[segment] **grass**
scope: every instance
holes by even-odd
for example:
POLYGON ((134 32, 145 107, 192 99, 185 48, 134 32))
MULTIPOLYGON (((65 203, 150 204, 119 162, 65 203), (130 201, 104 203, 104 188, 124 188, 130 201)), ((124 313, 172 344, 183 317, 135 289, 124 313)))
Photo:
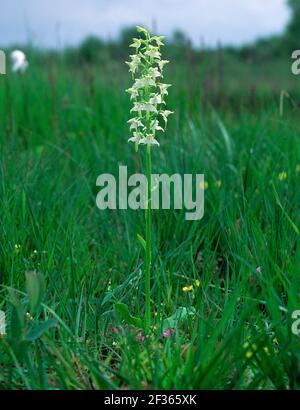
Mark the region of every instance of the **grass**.
MULTIPOLYGON (((99 211, 95 204, 97 176, 102 173, 118 174, 118 164, 127 165, 129 173, 145 169, 145 158, 135 154, 128 141, 127 122, 131 103, 124 91, 130 83, 125 66, 116 62, 109 66, 72 69, 60 61, 45 66, 33 64, 24 76, 10 74, 0 77, 0 210, 0 309, 7 313, 7 336, 0 338, 0 386, 4 389, 106 389, 110 388, 213 389, 298 389, 300 385, 299 339, 291 331, 291 313, 300 308, 299 291, 299 225, 300 177, 299 113, 287 103, 283 117, 279 115, 279 90, 263 90, 264 98, 257 92, 252 106, 242 103, 250 96, 244 78, 240 79, 242 99, 230 100, 235 91, 223 89, 227 101, 218 108, 207 100, 208 86, 202 85, 203 67, 173 64, 166 81, 173 83, 167 106, 176 112, 165 137, 152 157, 152 172, 204 173, 208 186, 205 192, 205 214, 202 221, 185 222, 184 211, 153 211, 152 308, 155 308, 152 334, 143 341, 137 339, 137 330, 123 322, 115 310, 115 302, 126 303, 134 316, 144 315, 143 252, 135 236, 143 233, 144 213, 132 211, 99 211), (173 337, 162 337, 162 331, 171 324, 175 329, 173 337), (194 289, 185 293, 181 288, 192 285, 194 289)), ((282 77, 278 71, 276 88, 282 77)))

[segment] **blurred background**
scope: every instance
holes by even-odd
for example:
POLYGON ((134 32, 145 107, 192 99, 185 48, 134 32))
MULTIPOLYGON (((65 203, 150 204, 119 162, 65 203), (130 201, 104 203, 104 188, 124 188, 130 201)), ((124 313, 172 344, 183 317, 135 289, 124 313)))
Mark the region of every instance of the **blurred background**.
POLYGON ((72 70, 101 64, 102 73, 106 66, 117 64, 120 70, 126 69, 122 64, 129 54, 128 46, 135 33, 135 24, 145 25, 153 31, 166 36, 165 56, 177 65, 188 67, 188 71, 180 74, 196 77, 201 84, 194 83, 190 85, 191 99, 200 86, 202 90, 202 101, 224 106, 229 101, 233 102, 241 97, 246 97, 248 105, 255 104, 257 92, 261 101, 266 97, 278 96, 281 91, 298 93, 298 79, 291 74, 291 51, 300 47, 300 0, 255 0, 239 2, 232 0, 154 0, 150 1, 124 0, 89 0, 85 1, 55 0, 48 4, 37 0, 15 0, 2 5, 2 14, 0 47, 7 51, 17 48, 25 51, 31 63, 46 64, 47 68, 60 60, 72 70))
POLYGON ((283 32, 290 15, 285 0, 251 0, 238 2, 234 0, 153 0, 149 1, 143 0, 53 0, 48 5, 45 1, 33 0, 14 0, 1 6, 1 43, 7 45, 13 43, 30 43, 38 46, 59 47, 78 44, 86 37, 90 35, 98 36, 106 40, 117 38, 120 30, 126 26, 144 25, 160 32, 170 38, 173 32, 177 29, 185 32, 188 38, 192 40, 194 46, 201 47, 205 44, 211 46, 216 46, 220 41, 227 45, 239 45, 256 40, 259 37, 279 34, 283 32))

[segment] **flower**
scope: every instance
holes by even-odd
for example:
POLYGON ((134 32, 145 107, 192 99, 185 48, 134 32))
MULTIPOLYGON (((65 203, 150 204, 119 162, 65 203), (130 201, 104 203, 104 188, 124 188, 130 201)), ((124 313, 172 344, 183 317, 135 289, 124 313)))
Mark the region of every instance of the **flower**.
POLYGON ((121 336, 125 334, 126 330, 125 328, 119 325, 118 325, 114 327, 112 327, 111 331, 116 335, 121 335, 121 336))
POLYGON ((283 181, 287 179, 287 173, 284 171, 283 171, 279 173, 278 178, 280 181, 283 181))
POLYGON ((25 315, 26 319, 26 320, 31 321, 33 320, 33 316, 28 312, 27 311, 25 315))
POLYGON ((158 62, 159 69, 162 71, 163 71, 164 66, 170 62, 167 60, 162 60, 158 62))
POLYGON ((163 36, 151 36, 147 29, 137 25, 137 31, 142 34, 142 38, 134 38, 130 47, 136 49, 136 54, 130 55, 130 61, 125 63, 129 66, 129 72, 133 74, 134 81, 133 85, 126 90, 130 95, 130 99, 133 100, 133 106, 130 112, 135 113, 134 117, 127 122, 130 124, 130 131, 133 131, 133 136, 128 139, 128 141, 135 143, 138 150, 138 144, 155 145, 159 146, 156 136, 156 132, 164 132, 164 128, 160 124, 163 119, 165 127, 168 120, 168 116, 174 112, 162 108, 166 105, 165 98, 168 94, 168 88, 172 85, 162 83, 160 80, 163 76, 162 72, 165 65, 170 62, 167 60, 162 60, 160 48, 163 44, 163 36))
POLYGON ((163 337, 167 338, 173 336, 174 332, 174 329, 173 328, 169 328, 165 330, 164 330, 162 334, 163 337))
POLYGON ((245 356, 246 356, 247 359, 253 358, 252 357, 254 353, 251 351, 247 351, 245 356))
POLYGON ((157 111, 155 105, 154 105, 149 102, 144 102, 146 103, 135 103, 133 109, 132 107, 131 112, 135 112, 146 111, 148 113, 152 112, 156 112, 157 111))
POLYGON ((29 64, 26 58, 26 56, 24 52, 19 50, 14 50, 10 55, 10 56, 12 63, 12 71, 16 72, 20 71, 20 72, 24 73, 28 67, 29 64))
POLYGON ((154 95, 150 98, 149 102, 154 105, 162 104, 166 104, 165 103, 162 99, 161 95, 157 94, 152 94, 154 95))
POLYGON ((163 40, 164 40, 164 36, 154 36, 153 39, 156 43, 158 47, 162 46, 164 45, 163 40))
POLYGON ((138 332, 136 336, 136 341, 144 343, 143 342, 145 341, 145 337, 142 332, 143 331, 138 331, 138 332))
POLYGON ((156 131, 160 131, 164 132, 163 128, 160 126, 158 120, 152 120, 150 124, 150 128, 154 134, 155 132, 156 131))
POLYGON ((200 183, 200 188, 204 190, 207 190, 209 186, 208 182, 206 181, 204 181, 200 183))
POLYGON ((188 292, 193 291, 193 285, 189 285, 191 286, 186 286, 182 288, 183 292, 188 292))
POLYGON ((161 111, 160 114, 163 118, 165 122, 166 124, 168 120, 168 116, 174 113, 174 112, 167 110, 163 110, 165 111, 161 111))
POLYGON ((195 282, 195 284, 198 288, 199 287, 201 283, 200 280, 197 279, 195 282))
POLYGON ((156 85, 155 80, 149 76, 146 76, 139 79, 137 79, 133 86, 133 88, 138 89, 156 85))
POLYGON ((139 127, 143 127, 144 125, 141 120, 137 117, 135 118, 133 118, 127 121, 130 125, 130 130, 135 129, 135 130, 139 128, 139 127))
POLYGON ((15 244, 15 251, 17 255, 19 253, 21 249, 21 245, 19 244, 15 244))
POLYGON ((221 180, 217 180, 216 182, 215 180, 215 184, 217 188, 221 188, 222 184, 222 181, 221 180))
POLYGON ((137 55, 132 55, 130 56, 132 61, 130 62, 126 62, 126 64, 130 67, 129 71, 133 74, 137 71, 139 66, 141 62, 141 58, 137 55))
POLYGON ((126 93, 127 91, 130 95, 131 93, 131 99, 136 99, 138 96, 139 95, 138 88, 134 87, 132 87, 126 90, 126 93))
POLYGON ((149 73, 153 80, 155 80, 160 77, 162 77, 162 75, 160 71, 159 71, 157 67, 152 67, 150 68, 149 69, 149 73))
POLYGON ((172 86, 170 84, 166 84, 162 83, 160 85, 159 83, 160 92, 162 96, 168 95, 168 93, 167 89, 172 86))
POLYGON ((139 143, 141 139, 141 135, 137 132, 134 132, 133 135, 133 137, 129 138, 128 141, 129 142, 139 143))
POLYGON ((145 52, 145 56, 146 55, 153 59, 160 59, 161 57, 161 53, 159 51, 158 47, 149 46, 149 49, 145 52))
POLYGON ((144 28, 140 26, 136 26, 136 28, 138 32, 142 32, 146 34, 146 35, 149 34, 147 29, 144 28))
POLYGON ((139 144, 145 144, 154 145, 158 145, 158 146, 160 145, 158 141, 153 137, 145 137, 139 140, 139 144))
POLYGON ((141 47, 142 43, 141 39, 135 38, 134 37, 133 42, 129 47, 130 47, 138 49, 141 47))

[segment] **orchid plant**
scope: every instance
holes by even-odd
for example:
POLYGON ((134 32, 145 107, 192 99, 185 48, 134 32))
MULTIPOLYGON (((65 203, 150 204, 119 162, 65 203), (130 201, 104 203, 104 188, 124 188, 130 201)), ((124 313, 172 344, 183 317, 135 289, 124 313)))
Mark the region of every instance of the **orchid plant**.
POLYGON ((135 54, 130 55, 131 61, 127 62, 131 74, 134 80, 132 87, 127 90, 133 103, 133 107, 131 110, 132 118, 128 121, 132 135, 129 141, 135 144, 136 152, 141 144, 146 146, 147 194, 146 221, 146 240, 141 240, 144 245, 145 253, 145 329, 148 330, 151 324, 151 307, 150 303, 151 275, 151 257, 152 251, 151 240, 152 232, 151 209, 151 147, 160 145, 157 139, 157 133, 165 131, 169 116, 173 112, 166 109, 166 104, 165 99, 168 94, 168 88, 172 85, 162 82, 164 66, 170 62, 162 59, 160 50, 163 45, 163 36, 151 36, 148 30, 137 25, 137 31, 141 34, 141 38, 134 38, 133 43, 129 46, 135 49, 135 54))

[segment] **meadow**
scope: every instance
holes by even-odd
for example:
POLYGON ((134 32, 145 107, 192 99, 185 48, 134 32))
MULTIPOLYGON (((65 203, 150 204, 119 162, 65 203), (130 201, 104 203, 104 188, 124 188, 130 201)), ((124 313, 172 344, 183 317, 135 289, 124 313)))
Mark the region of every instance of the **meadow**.
POLYGON ((292 333, 292 312, 299 309, 300 261, 299 238, 300 164, 299 125, 300 79, 290 73, 290 60, 259 64, 212 52, 198 61, 172 61, 166 70, 166 79, 171 85, 167 106, 175 113, 158 149, 153 148, 152 163, 153 171, 159 173, 205 173, 205 217, 199 221, 185 221, 184 210, 153 210, 153 251, 151 292, 153 321, 151 331, 147 337, 122 318, 115 309, 115 303, 126 303, 132 315, 138 317, 144 314, 143 251, 136 237, 144 233, 144 212, 131 210, 101 211, 96 207, 96 177, 102 173, 118 174, 118 165, 127 165, 129 172, 145 172, 144 149, 136 154, 129 142, 128 124, 130 101, 124 90, 130 86, 131 80, 123 61, 72 66, 61 56, 44 60, 31 53, 29 69, 22 75, 10 72, 0 80, 0 308, 7 316, 7 335, 0 337, 0 388, 8 389, 298 389, 300 385, 300 338, 292 333), (282 90, 288 91, 293 100, 286 98, 280 113, 280 98, 282 90))

